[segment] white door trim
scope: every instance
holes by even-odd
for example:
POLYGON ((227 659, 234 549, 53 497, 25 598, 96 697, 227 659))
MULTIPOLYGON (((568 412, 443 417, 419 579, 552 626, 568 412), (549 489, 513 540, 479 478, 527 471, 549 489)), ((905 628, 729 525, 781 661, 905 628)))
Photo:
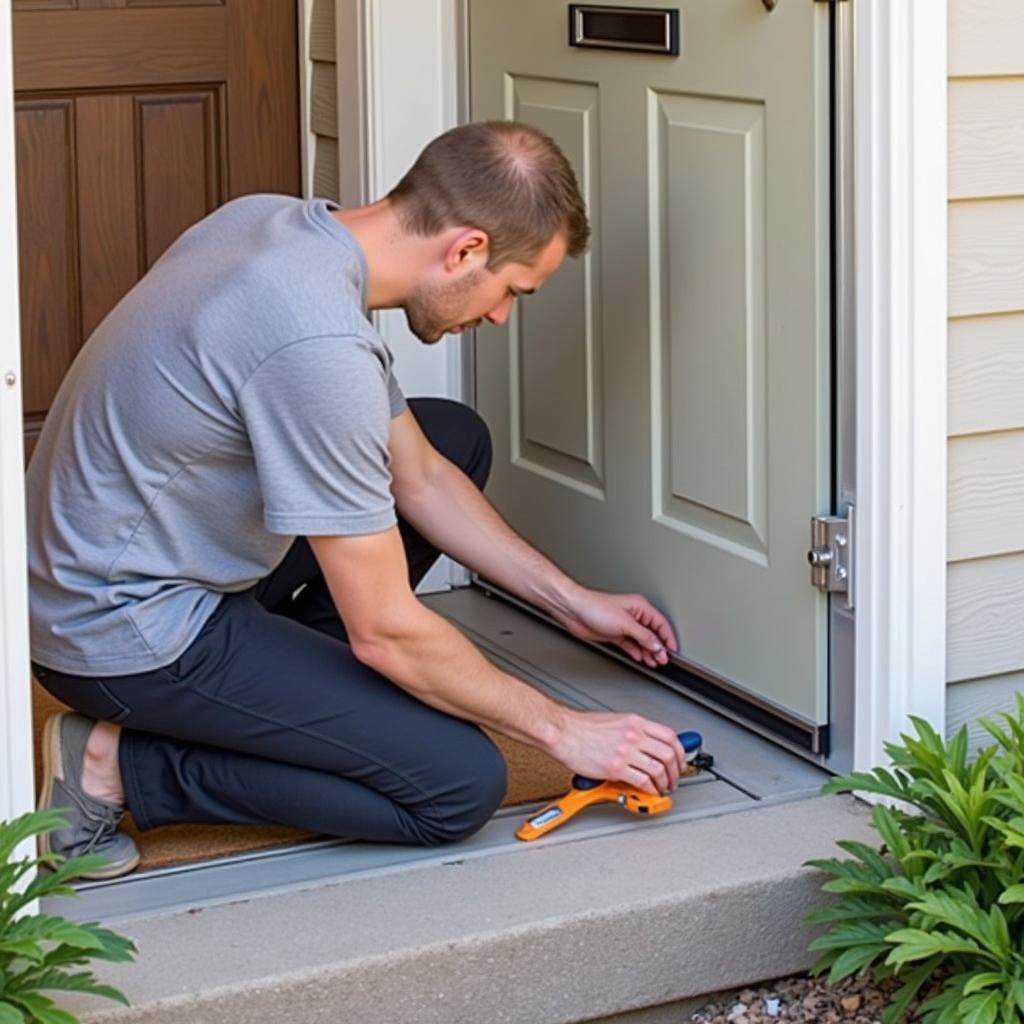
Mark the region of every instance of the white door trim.
POLYGON ((945 697, 947 454, 946 276, 947 266, 946 0, 854 0, 854 177, 857 440, 855 707, 854 767, 863 769, 886 761, 883 744, 908 728, 908 715, 918 715, 945 731, 945 697))
POLYGON ((0 0, 0 292, 3 296, 0 329, 0 820, 9 819, 34 807, 28 631, 24 499, 24 481, 18 284, 10 0, 0 0))

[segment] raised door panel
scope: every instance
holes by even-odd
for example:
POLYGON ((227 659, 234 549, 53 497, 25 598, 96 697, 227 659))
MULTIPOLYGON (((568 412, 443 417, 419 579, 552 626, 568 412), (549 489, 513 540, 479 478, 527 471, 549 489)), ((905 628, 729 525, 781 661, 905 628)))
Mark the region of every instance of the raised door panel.
POLYGON ((19 164, 29 163, 37 170, 31 175, 18 175, 17 186, 19 236, 20 312, 23 337, 34 339, 32 349, 23 361, 23 401, 26 420, 32 430, 38 429, 65 372, 81 344, 81 316, 77 253, 78 249, 75 174, 75 111, 72 99, 50 98, 18 102, 15 117, 16 152, 19 164))
MULTIPOLYGON (((513 317, 509 350, 509 382, 513 463, 583 493, 600 496, 603 484, 603 383, 599 288, 594 276, 600 253, 596 244, 581 260, 571 261, 513 317)), ((595 206, 599 201, 598 161, 597 90, 592 86, 559 80, 510 76, 507 83, 507 116, 534 124, 556 140, 574 167, 586 198, 595 206)))
POLYGON ((213 210, 226 198, 222 186, 226 157, 220 88, 136 97, 138 179, 141 185, 140 208, 145 268, 150 267, 181 232, 213 210))
POLYGON ((739 100, 660 93, 651 95, 653 192, 650 198, 654 305, 661 315, 654 327, 655 431, 655 519, 709 544, 727 547, 764 564, 767 555, 765 321, 765 162, 764 103, 739 100))

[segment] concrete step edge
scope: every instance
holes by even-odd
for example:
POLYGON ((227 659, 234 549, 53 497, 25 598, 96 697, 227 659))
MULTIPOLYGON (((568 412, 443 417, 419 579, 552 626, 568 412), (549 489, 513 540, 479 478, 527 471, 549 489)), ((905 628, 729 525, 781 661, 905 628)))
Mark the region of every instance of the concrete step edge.
POLYGON ((129 1009, 81 1003, 76 1008, 86 1024, 262 1024, 266 1022, 414 1024, 558 1024, 607 1018, 803 970, 813 961, 806 947, 813 934, 800 920, 823 901, 818 873, 800 866, 808 857, 832 856, 834 838, 872 840, 865 808, 850 801, 820 798, 716 819, 599 839, 524 855, 447 865, 346 887, 331 887, 216 910, 215 928, 203 929, 179 915, 159 921, 131 922, 147 964, 148 983, 122 967, 110 981, 123 982, 137 1004, 129 1009), (713 844, 692 850, 692 872, 672 873, 672 854, 702 840, 713 844), (250 947, 253 962, 270 957, 257 976, 230 967, 250 947), (368 933, 388 915, 396 915, 393 944, 368 933), (432 906, 446 918, 437 922, 402 921, 403 911, 419 915, 432 906), (552 901, 517 914, 523 897, 552 901), (225 954, 222 972, 208 969, 220 949, 225 954), (289 915, 273 938, 275 910, 289 915), (753 849, 736 847, 736 836, 750 836, 753 849), (454 907, 460 892, 476 907, 454 907), (352 918, 321 920, 317 917, 348 912, 352 918), (338 938, 338 950, 324 949, 333 934, 338 938), (366 942, 350 932, 364 928, 366 942))

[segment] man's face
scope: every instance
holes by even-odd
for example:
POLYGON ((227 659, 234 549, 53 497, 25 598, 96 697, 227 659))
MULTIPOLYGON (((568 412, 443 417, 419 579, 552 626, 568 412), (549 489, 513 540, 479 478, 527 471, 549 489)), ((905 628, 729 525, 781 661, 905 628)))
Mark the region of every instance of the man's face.
POLYGON ((565 256, 567 245, 564 234, 559 233, 545 247, 531 264, 507 263, 494 273, 479 264, 456 268, 439 279, 426 280, 404 306, 409 328, 419 339, 428 344, 437 343, 445 333, 455 333, 476 326, 483 318, 497 325, 505 323, 517 295, 533 293, 558 268, 565 256))

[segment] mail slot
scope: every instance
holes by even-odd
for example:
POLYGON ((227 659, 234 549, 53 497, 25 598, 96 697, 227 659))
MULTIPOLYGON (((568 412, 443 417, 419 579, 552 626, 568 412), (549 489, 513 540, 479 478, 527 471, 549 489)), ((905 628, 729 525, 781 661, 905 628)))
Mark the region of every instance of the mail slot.
POLYGON ((657 8, 638 8, 588 4, 569 4, 569 46, 636 51, 675 56, 679 54, 679 9, 657 8))

